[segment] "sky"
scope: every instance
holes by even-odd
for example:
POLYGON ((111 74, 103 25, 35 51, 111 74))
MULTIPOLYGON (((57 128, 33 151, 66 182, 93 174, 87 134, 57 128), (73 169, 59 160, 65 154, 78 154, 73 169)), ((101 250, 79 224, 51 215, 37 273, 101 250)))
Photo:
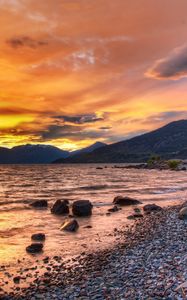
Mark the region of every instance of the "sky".
POLYGON ((0 0, 0 146, 11 147, 22 144, 30 143, 35 144, 41 143, 54 145, 66 150, 73 150, 84 147, 97 141, 111 143, 126 139, 162 126, 172 121, 187 118, 187 0, 181 0, 68 0, 0 0))

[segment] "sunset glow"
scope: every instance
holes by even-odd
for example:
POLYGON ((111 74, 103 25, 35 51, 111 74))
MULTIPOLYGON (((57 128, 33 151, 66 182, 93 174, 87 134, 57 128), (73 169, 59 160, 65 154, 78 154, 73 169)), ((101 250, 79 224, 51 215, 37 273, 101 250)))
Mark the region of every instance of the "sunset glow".
POLYGON ((0 0, 0 132, 0 146, 10 147, 21 144, 30 143, 42 143, 55 145, 63 149, 74 150, 88 145, 96 141, 110 143, 124 139, 153 129, 175 120, 187 118, 187 44, 186 40, 187 10, 187 0, 141 0, 137 1, 121 0, 112 1, 104 0, 47 0, 43 1, 29 0, 0 0))

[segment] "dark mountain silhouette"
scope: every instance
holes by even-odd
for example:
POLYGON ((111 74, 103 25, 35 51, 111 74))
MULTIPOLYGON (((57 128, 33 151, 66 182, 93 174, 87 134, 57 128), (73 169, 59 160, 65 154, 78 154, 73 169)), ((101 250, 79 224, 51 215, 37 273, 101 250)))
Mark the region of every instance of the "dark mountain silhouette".
MULTIPOLYGON (((97 149, 101 148, 102 147, 106 146, 106 144, 101 142, 95 142, 95 143, 89 146, 79 150, 77 150, 70 152, 68 157, 73 157, 74 155, 78 155, 86 153, 90 153, 97 149)), ((55 163, 60 163, 62 160, 62 163, 64 159, 62 156, 61 158, 56 160, 55 163)))
POLYGON ((84 153, 90 153, 95 150, 100 148, 106 146, 106 144, 101 142, 97 142, 87 147, 77 150, 73 151, 69 153, 69 156, 71 156, 84 153))
POLYGON ((69 155, 69 151, 64 151, 56 147, 48 145, 33 145, 27 144, 29 145, 23 145, 14 147, 11 149, 0 147, 0 163, 3 164, 29 164, 34 163, 39 164, 46 163, 50 163, 55 160, 62 157, 65 158, 69 155))
POLYGON ((89 146, 79 150, 77 150, 70 152, 70 156, 71 156, 84 153, 90 153, 97 149, 102 148, 100 147, 106 146, 106 144, 101 142, 95 142, 95 143, 89 146))
POLYGON ((71 157, 62 160, 59 162, 68 163, 107 163, 130 162, 141 162, 145 161, 153 154, 157 154, 165 158, 187 158, 187 120, 181 120, 170 123, 163 127, 148 133, 123 141, 102 147, 97 149, 90 153, 85 153, 77 154, 71 157))

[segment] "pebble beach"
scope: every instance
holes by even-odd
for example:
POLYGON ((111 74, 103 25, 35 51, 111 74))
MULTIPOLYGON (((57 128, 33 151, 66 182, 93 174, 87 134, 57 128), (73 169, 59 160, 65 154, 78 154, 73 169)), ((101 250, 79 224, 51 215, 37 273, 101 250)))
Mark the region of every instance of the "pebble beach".
POLYGON ((115 236, 116 242, 109 248, 105 250, 87 254, 83 252, 77 257, 68 262, 64 263, 63 257, 59 256, 50 259, 46 257, 43 261, 43 265, 38 266, 34 265, 29 269, 20 271, 19 275, 13 279, 16 282, 15 287, 10 293, 6 293, 1 290, 1 300, 18 300, 26 299, 30 300, 41 299, 71 300, 78 299, 84 300, 95 299, 101 300, 108 299, 127 299, 131 300, 156 299, 178 300, 187 299, 187 291, 184 284, 187 279, 187 245, 186 241, 187 235, 186 229, 187 223, 177 217, 182 205, 178 205, 164 208, 160 211, 152 213, 134 221, 129 225, 119 228, 115 228, 113 234, 115 236), (35 278, 28 288, 21 287, 21 284, 28 275, 35 278), (43 273, 40 272, 39 268, 43 268, 43 273))

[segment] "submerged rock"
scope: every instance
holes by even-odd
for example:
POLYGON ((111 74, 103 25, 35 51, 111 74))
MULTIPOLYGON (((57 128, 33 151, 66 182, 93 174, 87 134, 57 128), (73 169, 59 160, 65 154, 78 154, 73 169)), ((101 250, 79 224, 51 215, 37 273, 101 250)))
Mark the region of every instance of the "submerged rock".
POLYGON ((187 207, 183 207, 179 212, 179 216, 178 214, 179 219, 183 220, 187 220, 187 207))
POLYGON ((48 207, 48 203, 47 200, 37 200, 33 202, 29 205, 35 208, 47 208, 48 207))
POLYGON ((76 230, 80 227, 79 226, 78 222, 74 219, 72 220, 66 220, 62 225, 60 229, 61 230, 63 230, 73 232, 78 231, 76 230))
POLYGON ((29 253, 33 253, 32 254, 41 252, 43 248, 43 244, 41 243, 34 243, 26 247, 26 251, 29 253))
POLYGON ((119 211, 119 209, 116 204, 115 206, 109 209, 108 208, 108 212, 115 212, 119 211))
POLYGON ((58 215, 62 214, 66 214, 69 213, 69 209, 68 205, 67 200, 57 200, 54 204, 51 209, 51 213, 58 215))
POLYGON ((79 201, 75 201, 72 206, 72 211, 74 215, 79 216, 88 216, 92 214, 92 207, 93 207, 92 203, 88 200, 77 200, 79 201))
POLYGON ((159 211, 163 210, 161 209, 163 208, 155 204, 148 204, 144 206, 143 209, 145 213, 149 213, 159 211))
POLYGON ((40 241, 44 241, 45 239, 45 234, 43 233, 36 233, 38 234, 33 234, 31 237, 32 240, 40 241))
POLYGON ((139 200, 128 197, 118 196, 114 198, 113 203, 118 205, 125 206, 130 205, 134 205, 141 204, 141 202, 139 200))

